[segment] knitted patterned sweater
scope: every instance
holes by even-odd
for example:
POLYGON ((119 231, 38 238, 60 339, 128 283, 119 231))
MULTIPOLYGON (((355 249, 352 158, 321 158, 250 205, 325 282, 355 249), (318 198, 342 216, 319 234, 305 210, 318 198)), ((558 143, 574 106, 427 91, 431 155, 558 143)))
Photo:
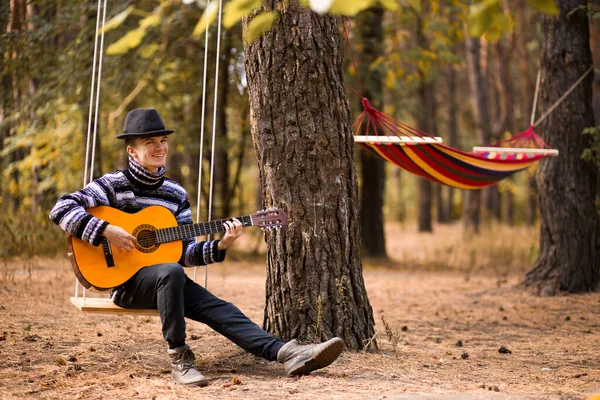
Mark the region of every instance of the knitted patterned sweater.
MULTIPOLYGON (((133 159, 129 158, 129 169, 108 173, 87 185, 84 189, 62 196, 50 212, 50 218, 66 232, 80 239, 88 242, 98 247, 103 238, 101 233, 109 223, 99 219, 86 212, 87 208, 98 206, 110 206, 125 212, 134 213, 152 205, 157 205, 165 207, 173 213, 179 225, 192 223, 191 208, 184 188, 174 181, 169 179, 164 176, 166 170, 163 166, 156 174, 145 169, 133 159)), ((210 263, 223 261, 225 257, 225 251, 217 251, 218 240, 196 242, 191 239, 183 240, 183 251, 179 264, 186 266, 206 265, 210 263)))

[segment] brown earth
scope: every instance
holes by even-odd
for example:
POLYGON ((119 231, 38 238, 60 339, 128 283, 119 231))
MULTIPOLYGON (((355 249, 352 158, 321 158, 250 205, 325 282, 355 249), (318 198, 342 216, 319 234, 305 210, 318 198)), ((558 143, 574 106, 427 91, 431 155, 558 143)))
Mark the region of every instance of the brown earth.
MULTIPOLYGON (((281 365, 268 362, 248 354, 200 323, 189 321, 188 342, 196 352, 199 368, 211 381, 207 388, 183 387, 172 384, 158 317, 136 316, 100 316, 80 313, 69 301, 76 284, 67 259, 40 259, 30 272, 19 263, 6 263, 0 283, 0 399, 187 399, 197 398, 326 399, 582 399, 600 391, 600 294, 560 295, 553 297, 539 297, 519 287, 524 271, 449 268, 433 269, 395 260, 384 266, 365 262, 364 277, 375 317, 380 353, 345 353, 328 368, 300 378, 287 378, 281 365)), ((209 290, 236 305, 258 324, 262 323, 265 279, 264 257, 249 257, 240 253, 209 269, 209 290)), ((387 243, 393 257, 411 249, 416 252, 441 241, 451 233, 460 242, 459 228, 438 229, 435 235, 408 235, 398 226, 390 237, 402 238, 387 243)), ((204 269, 200 268, 198 280, 204 284, 204 269)), ((250 234, 245 245, 255 241, 250 234)))

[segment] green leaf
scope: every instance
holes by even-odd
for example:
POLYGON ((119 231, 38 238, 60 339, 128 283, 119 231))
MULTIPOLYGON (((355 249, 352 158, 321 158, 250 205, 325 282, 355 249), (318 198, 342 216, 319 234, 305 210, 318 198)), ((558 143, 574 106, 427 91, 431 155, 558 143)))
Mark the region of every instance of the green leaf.
POLYGON ((129 6, 123 11, 119 13, 112 18, 105 24, 103 29, 99 32, 106 32, 115 28, 119 27, 126 19, 135 9, 135 7, 133 6, 129 6))
POLYGON ((262 5, 262 0, 233 0, 226 4, 224 9, 223 20, 223 26, 227 29, 231 28, 245 16, 250 14, 254 10, 258 8, 262 5))
POLYGON ((244 39, 246 43, 251 43, 272 27, 272 26, 278 19, 280 15, 276 12, 264 12, 254 17, 248 24, 246 29, 244 33, 244 39))
POLYGON ((555 0, 526 0, 526 2, 529 6, 538 10, 546 14, 555 16, 559 14, 559 11, 556 4, 555 0))
POLYGON ((196 25, 192 34, 192 37, 198 37, 202 35, 205 31, 207 27, 216 19, 218 11, 218 6, 217 2, 211 2, 196 25))
POLYGON ((342 15, 353 16, 366 9, 370 8, 374 4, 374 0, 351 0, 353 1, 345 0, 334 0, 329 10, 330 14, 337 14, 342 15))

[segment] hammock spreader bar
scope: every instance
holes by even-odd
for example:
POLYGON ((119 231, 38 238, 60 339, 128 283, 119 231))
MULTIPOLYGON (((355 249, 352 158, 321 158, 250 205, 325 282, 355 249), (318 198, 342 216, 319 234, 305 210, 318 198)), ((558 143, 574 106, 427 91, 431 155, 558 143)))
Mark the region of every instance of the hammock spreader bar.
POLYGON ((525 169, 537 161, 550 155, 557 155, 559 151, 551 149, 534 131, 533 126, 519 134, 486 148, 479 148, 472 153, 465 152, 442 144, 440 139, 395 120, 370 106, 367 99, 363 98, 363 111, 354 123, 353 127, 358 144, 389 162, 407 171, 437 183, 461 189, 478 189, 492 185, 509 176, 525 169), (370 140, 363 139, 367 136, 370 140))

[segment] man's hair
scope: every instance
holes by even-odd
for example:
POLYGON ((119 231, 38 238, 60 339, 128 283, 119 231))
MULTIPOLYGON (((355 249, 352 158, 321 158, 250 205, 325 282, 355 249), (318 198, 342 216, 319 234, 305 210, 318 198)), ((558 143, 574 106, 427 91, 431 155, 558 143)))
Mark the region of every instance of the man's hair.
POLYGON ((136 138, 137 137, 130 137, 125 139, 125 148, 127 148, 129 146, 133 146, 135 142, 136 138))

